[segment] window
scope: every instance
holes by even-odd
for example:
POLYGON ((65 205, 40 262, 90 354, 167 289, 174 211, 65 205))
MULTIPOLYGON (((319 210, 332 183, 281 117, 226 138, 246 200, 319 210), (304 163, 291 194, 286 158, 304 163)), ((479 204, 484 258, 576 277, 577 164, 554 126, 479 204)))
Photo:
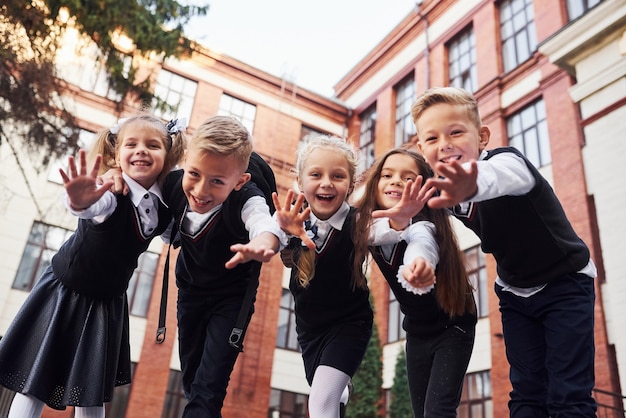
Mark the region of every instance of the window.
POLYGON ((226 94, 223 94, 220 100, 218 114, 221 115, 229 115, 237 118, 248 130, 252 135, 253 131, 256 112, 256 106, 226 94))
POLYGON ((478 86, 477 77, 476 61, 475 42, 475 36, 471 27, 458 34, 448 45, 449 77, 449 85, 455 87, 464 89, 470 92, 475 92, 478 86))
MULTIPOLYGON (((67 158, 69 154, 53 162, 49 166, 48 181, 63 185, 62 179, 59 173, 59 168, 63 168, 67 173, 67 158)), ((94 142, 95 142, 96 134, 92 132, 81 129, 79 134, 78 145, 81 148, 86 149, 90 149, 94 142)))
POLYGON ((406 331, 402 327, 402 323, 404 319, 404 315, 401 311, 399 302, 397 300, 394 293, 391 290, 389 293, 389 316, 388 339, 388 343, 395 342, 406 338, 406 331))
MULTIPOLYGON (((122 95, 116 92, 111 86, 105 58, 101 56, 101 53, 97 45, 89 40, 78 40, 68 42, 67 50, 59 52, 59 58, 57 62, 57 67, 60 77, 67 81, 80 87, 81 89, 109 99, 113 101, 118 101, 122 100, 122 95)), ((123 58, 123 73, 127 77, 132 65, 132 57, 128 55, 123 58)))
POLYGON ((488 316, 488 296, 487 273, 485 262, 485 256, 480 247, 479 244, 464 251, 465 259, 467 268, 467 272, 474 289, 474 296, 476 303, 478 318, 488 316))
POLYGON ((138 265, 131 278, 129 284, 127 291, 127 295, 129 306, 129 311, 131 315, 142 317, 146 317, 151 297, 156 270, 158 264, 159 254, 149 252, 145 252, 138 258, 138 265))
POLYGON ((33 225, 13 283, 13 289, 30 291, 39 278, 50 264, 51 259, 61 246, 68 238, 72 233, 72 231, 65 229, 44 224, 36 221, 33 225))
POLYGON ((374 161, 375 155, 375 148, 374 148, 376 136, 375 137, 376 119, 377 117, 375 105, 361 114, 360 119, 361 123, 359 144, 358 171, 360 174, 370 167, 374 161))
POLYGON ((532 0, 506 0, 501 3, 499 8, 500 14, 500 27, 502 47, 503 62, 504 72, 510 71, 529 58, 537 48, 537 43, 532 2, 532 0))
POLYGON ((308 395, 289 392, 271 388, 270 401, 268 414, 268 418, 308 418, 308 395))
POLYGON ((602 2, 602 0, 567 0, 567 5, 568 17, 570 21, 571 21, 581 16, 594 7, 598 4, 602 2))
POLYGON ((490 371, 482 371, 475 373, 470 373, 465 376, 461 399, 457 412, 459 418, 493 418, 493 406, 490 375, 490 371))
POLYGON ((165 398, 163 408, 162 418, 177 418, 183 416, 183 411, 187 403, 182 386, 182 372, 175 370, 170 370, 165 398))
POLYGON ((154 114, 165 120, 169 120, 186 117, 189 122, 192 113, 193 105, 197 89, 197 84, 195 81, 188 79, 164 69, 161 69, 158 75, 157 82, 154 90, 154 94, 158 99, 163 101, 166 106, 156 106, 156 99, 153 103, 154 108, 154 114))
MULTIPOLYGON (((115 387, 113 395, 111 402, 105 404, 106 418, 112 418, 123 417, 125 416, 128 405, 129 398, 132 386, 132 383, 129 384, 115 387)), ((131 365, 131 375, 135 376, 134 375, 136 367, 136 363, 132 362, 131 365)))
POLYGON ((310 135, 326 135, 326 133, 320 131, 310 127, 303 125, 301 127, 300 141, 301 140, 310 135))
POLYGON ((551 163, 550 145, 548 136, 545 105, 541 98, 511 116, 506 121, 507 132, 509 145, 518 149, 538 168, 542 167, 551 163))
POLYGON ((411 116, 411 106, 416 97, 416 93, 415 82, 412 74, 399 83, 395 88, 396 99, 395 122, 395 146, 397 147, 409 141, 416 133, 415 125, 411 116))
POLYGON ((276 347, 291 350, 300 350, 300 349, 297 339, 295 319, 294 302, 292 295, 288 289, 283 288, 281 298, 279 315, 278 326, 277 340, 276 347))

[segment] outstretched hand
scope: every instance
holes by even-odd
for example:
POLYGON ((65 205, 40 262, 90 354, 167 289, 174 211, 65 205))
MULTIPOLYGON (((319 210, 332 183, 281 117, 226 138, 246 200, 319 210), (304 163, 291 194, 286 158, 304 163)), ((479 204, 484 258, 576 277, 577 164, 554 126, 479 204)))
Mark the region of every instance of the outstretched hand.
POLYGON ((300 238, 303 244, 310 249, 315 249, 315 244, 310 237, 307 236, 304 226, 304 222, 309 218, 310 212, 310 208, 302 209, 304 201, 304 194, 300 193, 296 199, 295 203, 292 205, 294 194, 294 190, 289 190, 284 200, 284 204, 281 205, 276 192, 272 193, 272 198, 276 209, 275 216, 278 223, 282 230, 293 236, 300 238))
POLYGON ((79 154, 80 168, 77 170, 76 164, 74 156, 68 156, 68 174, 61 167, 59 170, 67 194, 69 199, 70 207, 74 210, 82 210, 86 209, 99 200, 102 196, 113 184, 113 180, 104 181, 99 188, 97 182, 98 176, 98 172, 102 159, 101 155, 98 155, 91 170, 87 174, 86 150, 80 150, 79 154))
POLYGON ((398 225, 402 228, 406 227, 412 218, 420 212, 434 194, 436 190, 433 186, 429 186, 427 181, 423 186, 423 178, 420 174, 415 181, 409 180, 405 183, 401 199, 396 205, 391 208, 383 210, 376 210, 372 212, 372 217, 377 218, 388 217, 392 224, 398 225))
POLYGON ((276 253, 276 249, 278 246, 278 238, 270 232, 264 232, 259 235, 246 244, 233 244, 230 248, 235 254, 225 265, 226 269, 231 269, 239 264, 254 260, 262 262, 268 262, 276 253))
POLYGON ((462 202, 466 201, 476 194, 478 190, 477 181, 478 169, 476 161, 472 161, 467 170, 457 161, 453 161, 449 163, 437 163, 433 169, 444 178, 431 178, 426 181, 425 187, 434 187, 440 191, 440 195, 434 197, 428 201, 428 206, 432 208, 446 208, 455 206, 462 202))

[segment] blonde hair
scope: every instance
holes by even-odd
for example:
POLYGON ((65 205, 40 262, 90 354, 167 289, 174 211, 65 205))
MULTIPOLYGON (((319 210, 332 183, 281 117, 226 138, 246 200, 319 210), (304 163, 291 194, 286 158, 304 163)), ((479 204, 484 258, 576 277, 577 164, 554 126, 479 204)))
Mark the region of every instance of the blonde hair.
POLYGON ((188 148, 201 151, 201 152, 226 156, 234 156, 242 173, 247 169, 252 151, 253 147, 253 140, 251 135, 244 125, 232 116, 214 116, 206 120, 196 129, 189 142, 188 148))
POLYGON ((125 133, 128 127, 132 125, 138 125, 147 130, 157 135, 163 143, 167 152, 163 168, 157 182, 161 185, 167 174, 179 164, 182 159, 186 145, 186 138, 184 132, 180 131, 170 134, 166 125, 162 120, 152 115, 138 115, 126 119, 117 126, 116 134, 112 132, 110 127, 99 132, 93 145, 88 154, 88 160, 93 161, 97 155, 102 155, 102 162, 99 170, 99 174, 103 174, 109 170, 115 168, 119 168, 117 161, 118 150, 120 145, 123 141, 125 133))
POLYGON ((446 104, 464 106, 470 120, 476 127, 480 128, 482 124, 477 102, 473 95, 467 91, 456 87, 436 87, 427 90, 418 97, 411 107, 411 114, 417 130, 417 123, 419 119, 427 109, 437 104, 446 104))
MULTIPOLYGON (((435 226, 435 239, 439 248, 439 256, 440 260, 436 268, 437 282, 437 290, 436 295, 439 306, 451 317, 475 311, 472 286, 465 267, 464 257, 459 247, 450 219, 447 209, 433 209, 426 205, 414 219, 431 221, 435 226)), ((433 172, 423 157, 412 149, 400 148, 395 148, 388 151, 373 163, 366 180, 363 194, 356 204, 357 210, 356 233, 361 234, 361 238, 355 240, 355 257, 364 258, 368 253, 367 239, 372 221, 372 211, 382 209, 377 202, 378 185, 385 162, 390 156, 398 154, 408 156, 414 160, 419 173, 425 180, 433 176, 433 172)))
MULTIPOLYGON (((296 172, 299 178, 303 177, 307 159, 314 150, 322 148, 331 148, 343 156, 348 164, 348 170, 350 182, 350 193, 353 189, 357 167, 357 158, 354 148, 344 139, 338 137, 321 134, 313 134, 305 137, 299 146, 297 154, 297 159, 295 167, 296 172)), ((301 286, 307 287, 315 274, 316 251, 302 246, 297 266, 298 272, 298 281, 301 286)), ((363 270, 364 259, 360 260, 355 259, 353 265, 353 285, 364 288, 368 286, 363 270)), ((355 235, 353 230, 353 241, 355 235)))

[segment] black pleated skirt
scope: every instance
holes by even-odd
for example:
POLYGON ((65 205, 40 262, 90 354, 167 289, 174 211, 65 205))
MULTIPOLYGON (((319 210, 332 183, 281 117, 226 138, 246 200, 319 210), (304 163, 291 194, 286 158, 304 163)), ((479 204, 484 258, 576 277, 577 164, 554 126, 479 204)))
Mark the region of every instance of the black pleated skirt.
POLYGON ((131 382, 128 303, 125 294, 112 299, 100 300, 78 294, 63 285, 52 273, 49 267, 33 289, 0 342, 0 384, 11 390, 33 396, 55 409, 63 409, 67 406, 99 406, 111 400, 114 387, 131 382))
POLYGON ((351 377, 353 377, 365 354, 372 332, 372 321, 360 321, 356 322, 336 325, 318 333, 298 331, 298 340, 301 347, 306 379, 311 386, 317 367, 321 365, 329 366, 342 371, 351 377))

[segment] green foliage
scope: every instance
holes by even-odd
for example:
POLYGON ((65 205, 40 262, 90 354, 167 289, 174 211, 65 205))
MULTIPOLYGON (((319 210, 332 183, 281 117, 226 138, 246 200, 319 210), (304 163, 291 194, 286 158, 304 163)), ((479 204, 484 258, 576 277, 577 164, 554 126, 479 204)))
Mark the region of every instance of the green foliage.
POLYGON ((373 333, 363 360, 353 379, 353 383, 354 391, 348 403, 346 413, 346 418, 374 418, 379 417, 379 410, 382 391, 382 353, 378 331, 374 323, 373 333))
POLYGON ((402 347, 398 356, 395 367, 395 373, 393 383, 391 390, 390 413, 390 418, 404 418, 413 416, 412 406, 410 399, 408 384, 406 364, 406 354, 404 348, 402 347))
POLYGON ((55 59, 68 23, 60 18, 62 9, 68 10, 73 24, 96 44, 106 64, 110 77, 110 84, 121 96, 124 102, 130 97, 148 101, 152 99, 149 82, 135 80, 135 69, 125 70, 123 65, 124 53, 116 49, 113 40, 116 34, 124 34, 134 41, 133 56, 147 57, 155 54, 161 58, 180 57, 190 50, 190 41, 183 37, 183 27, 192 16, 206 14, 208 6, 203 7, 183 5, 175 0, 137 0, 128 2, 116 0, 44 0, 40 1, 4 0, 0 6, 0 121, 0 142, 20 140, 19 147, 25 147, 36 158, 42 158, 41 163, 46 164, 50 158, 57 157, 75 149, 79 131, 72 113, 65 109, 59 98, 59 94, 64 88, 64 82, 56 76, 55 59))

